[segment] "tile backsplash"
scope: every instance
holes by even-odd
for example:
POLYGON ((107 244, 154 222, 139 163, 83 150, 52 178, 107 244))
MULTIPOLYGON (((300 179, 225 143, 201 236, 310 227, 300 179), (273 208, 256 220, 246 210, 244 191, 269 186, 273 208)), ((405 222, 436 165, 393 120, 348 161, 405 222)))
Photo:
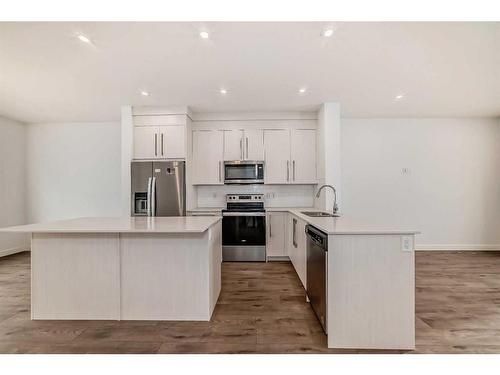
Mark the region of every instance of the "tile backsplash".
POLYGON ((314 185, 226 185, 222 186, 196 186, 198 207, 224 207, 226 203, 225 198, 227 194, 244 193, 265 194, 265 203, 267 207, 310 207, 314 206, 314 194, 317 187, 314 185))

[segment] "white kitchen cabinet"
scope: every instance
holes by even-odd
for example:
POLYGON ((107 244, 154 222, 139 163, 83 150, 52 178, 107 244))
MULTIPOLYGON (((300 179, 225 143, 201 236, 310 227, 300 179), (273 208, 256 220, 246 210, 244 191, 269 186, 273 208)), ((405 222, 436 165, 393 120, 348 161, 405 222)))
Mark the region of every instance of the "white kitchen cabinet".
POLYGON ((222 131, 216 130, 195 130, 192 132, 193 156, 193 183, 197 184, 214 185, 223 184, 223 147, 224 135, 222 131))
POLYGON ((232 161, 237 160, 243 160, 244 156, 243 155, 243 148, 244 132, 241 130, 224 130, 224 160, 232 161))
POLYGON ((264 151, 263 134, 263 130, 255 129, 245 129, 243 142, 244 158, 245 160, 249 160, 260 161, 264 160, 264 151))
POLYGON ((287 255, 285 243, 286 239, 285 236, 286 230, 285 232, 287 213, 285 212, 268 212, 267 217, 267 238, 266 251, 268 257, 283 257, 287 255))
POLYGON ((287 228, 287 249, 288 255, 303 286, 306 288, 306 271, 307 265, 306 242, 305 228, 306 222, 298 218, 294 215, 288 213, 287 228))
POLYGON ((312 129, 285 129, 283 130, 264 130, 264 137, 265 163, 265 182, 269 184, 317 184, 316 167, 316 130, 312 129))
POLYGON ((186 157, 185 146, 186 145, 185 138, 185 126, 160 126, 159 129, 160 136, 159 143, 159 154, 161 158, 178 159, 182 159, 186 157))
POLYGON ((134 159, 152 159, 157 158, 158 154, 158 127, 151 127, 134 127, 134 159))
POLYGON ((134 159, 185 159, 185 127, 182 125, 174 125, 172 126, 146 126, 134 127, 134 159))
POLYGON ((263 131, 258 129, 256 130, 252 129, 248 130, 249 129, 242 130, 238 129, 236 130, 224 130, 224 160, 255 160, 259 161, 264 159, 263 131))
POLYGON ((290 180, 294 183, 304 183, 313 184, 317 183, 316 152, 316 130, 312 129, 292 129, 290 141, 291 143, 291 173, 290 180))
POLYGON ((265 130, 264 133, 265 167, 265 184, 284 184, 289 183, 290 177, 290 138, 288 129, 280 129, 278 130, 265 130))

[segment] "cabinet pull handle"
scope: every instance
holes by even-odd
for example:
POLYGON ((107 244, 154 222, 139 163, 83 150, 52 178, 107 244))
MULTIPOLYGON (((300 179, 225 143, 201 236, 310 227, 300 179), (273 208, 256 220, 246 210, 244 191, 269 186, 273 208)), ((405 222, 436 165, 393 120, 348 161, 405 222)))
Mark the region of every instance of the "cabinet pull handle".
POLYGON ((293 235, 292 239, 293 245, 296 249, 297 248, 296 235, 296 228, 297 220, 295 219, 293 219, 293 235))
POLYGON ((165 134, 161 133, 161 154, 163 157, 164 153, 164 135, 165 134))
POLYGON ((155 156, 157 156, 157 133, 154 134, 155 150, 155 156))
POLYGON ((242 161, 244 159, 243 152, 243 145, 242 147, 243 138, 240 138, 240 157, 242 161))
POLYGON ((287 181, 289 181, 289 160, 287 160, 287 181))
POLYGON ((248 159, 248 137, 244 138, 246 139, 246 159, 248 159))
POLYGON ((218 170, 219 176, 219 182, 223 181, 221 179, 221 161, 219 161, 219 166, 218 170))
POLYGON ((269 217, 269 237, 272 237, 272 222, 270 216, 269 217))
POLYGON ((293 181, 295 181, 295 161, 294 159, 292 163, 293 167, 293 181))

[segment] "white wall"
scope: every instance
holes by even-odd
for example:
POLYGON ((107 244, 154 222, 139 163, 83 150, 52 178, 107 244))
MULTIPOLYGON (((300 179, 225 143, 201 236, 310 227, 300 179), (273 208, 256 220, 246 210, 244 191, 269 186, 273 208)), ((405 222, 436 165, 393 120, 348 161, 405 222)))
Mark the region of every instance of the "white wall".
POLYGON ((356 216, 377 223, 395 223, 420 230, 422 234, 417 237, 417 247, 423 249, 500 249, 500 123, 498 119, 342 119, 342 170, 343 200, 340 209, 344 214, 356 216), (408 168, 410 173, 402 174, 402 168, 408 168))
POLYGON ((120 123, 73 123, 31 124, 27 126, 27 156, 28 166, 27 170, 28 188, 27 193, 29 222, 38 222, 85 216, 120 216, 121 178, 120 123))
MULTIPOLYGON (((335 187, 337 196, 337 204, 341 206, 341 192, 342 188, 341 179, 341 132, 340 109, 339 103, 331 102, 322 104, 318 112, 317 147, 318 187, 324 184, 328 184, 335 187)), ((321 209, 332 210, 332 203, 334 199, 334 195, 331 189, 324 189, 319 198, 315 200, 315 207, 321 209)))
MULTIPOLYGON (((26 224, 26 205, 25 198, 26 176, 25 139, 26 128, 24 124, 0 116, 0 227, 26 224)), ((27 249, 29 245, 29 236, 22 234, 0 233, 0 256, 5 255, 27 249)))

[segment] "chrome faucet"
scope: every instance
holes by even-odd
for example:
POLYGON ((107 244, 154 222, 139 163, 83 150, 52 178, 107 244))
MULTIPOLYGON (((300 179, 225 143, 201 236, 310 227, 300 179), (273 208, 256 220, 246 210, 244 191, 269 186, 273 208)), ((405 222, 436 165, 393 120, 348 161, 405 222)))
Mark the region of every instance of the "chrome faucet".
POLYGON ((333 210, 333 214, 336 214, 338 210, 337 202, 337 198, 336 189, 331 185, 330 185, 324 184, 326 185, 322 185, 318 190, 317 195, 316 193, 316 198, 319 198, 321 193, 322 189, 328 187, 332 189, 334 194, 334 199, 333 210))

